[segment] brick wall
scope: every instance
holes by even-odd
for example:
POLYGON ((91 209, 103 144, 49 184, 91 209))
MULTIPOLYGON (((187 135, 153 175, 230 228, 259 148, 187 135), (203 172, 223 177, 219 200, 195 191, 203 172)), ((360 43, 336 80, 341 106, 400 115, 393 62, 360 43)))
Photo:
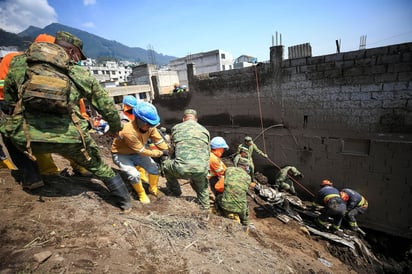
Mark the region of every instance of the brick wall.
POLYGON ((192 66, 188 66, 189 94, 156 98, 154 102, 158 109, 164 124, 167 128, 180 121, 183 110, 188 107, 198 109, 199 121, 208 128, 212 136, 223 136, 231 147, 229 154, 233 152, 246 134, 254 137, 257 145, 268 153, 272 163, 258 156, 254 157, 256 168, 272 180, 277 170, 277 166, 294 165, 305 174, 302 183, 307 190, 298 186, 299 196, 310 199, 317 190, 320 181, 327 177, 339 188, 350 187, 364 194, 370 203, 369 211, 358 219, 361 225, 397 235, 412 238, 412 192, 412 43, 321 56, 282 60, 283 45, 270 48, 271 62, 245 68, 201 75, 191 73, 192 66))

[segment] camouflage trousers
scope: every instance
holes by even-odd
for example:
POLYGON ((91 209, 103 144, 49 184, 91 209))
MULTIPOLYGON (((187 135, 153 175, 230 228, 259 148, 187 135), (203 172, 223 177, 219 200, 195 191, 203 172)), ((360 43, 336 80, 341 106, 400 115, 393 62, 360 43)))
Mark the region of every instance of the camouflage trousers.
MULTIPOLYGON (((86 150, 87 154, 90 156, 90 160, 87 159, 84 152, 82 152, 83 147, 84 148, 82 143, 58 143, 36 142, 31 142, 31 149, 34 154, 53 153, 59 154, 67 159, 74 161, 77 164, 85 168, 91 172, 103 181, 113 178, 116 175, 112 168, 104 162, 100 155, 99 148, 95 142, 89 134, 85 134, 86 150)), ((18 144, 20 149, 25 150, 25 144, 18 144)))
POLYGON ((166 184, 169 190, 176 196, 180 196, 182 192, 178 179, 190 179, 192 188, 193 188, 197 195, 200 205, 202 209, 210 209, 210 202, 208 185, 207 174, 208 172, 206 168, 204 172, 192 172, 178 165, 176 165, 174 160, 169 160, 163 161, 163 169, 164 175, 167 181, 166 184))
POLYGON ((232 218, 232 215, 236 216, 236 214, 239 218, 239 222, 243 225, 248 225, 250 224, 249 211, 248 205, 244 208, 239 208, 239 210, 235 210, 233 209, 237 206, 233 204, 229 205, 225 205, 225 204, 222 200, 223 195, 219 194, 216 199, 216 205, 218 210, 221 214, 222 215, 229 218, 232 218), (224 208, 231 208, 231 210, 227 210, 224 208))

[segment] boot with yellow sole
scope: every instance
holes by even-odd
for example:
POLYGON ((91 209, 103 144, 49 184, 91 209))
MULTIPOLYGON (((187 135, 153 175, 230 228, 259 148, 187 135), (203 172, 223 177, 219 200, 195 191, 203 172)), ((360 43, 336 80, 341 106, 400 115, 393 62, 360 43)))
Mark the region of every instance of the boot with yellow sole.
POLYGON ((160 193, 161 193, 158 188, 159 176, 160 175, 149 174, 149 193, 153 194, 154 196, 159 197, 160 193))
POLYGON ((134 190, 135 190, 138 195, 139 199, 142 204, 149 204, 150 202, 150 200, 146 193, 141 181, 140 182, 134 183, 132 183, 132 186, 134 190))
POLYGON ((10 170, 17 170, 17 168, 12 161, 11 161, 7 158, 0 160, 0 166, 6 168, 8 168, 10 170))

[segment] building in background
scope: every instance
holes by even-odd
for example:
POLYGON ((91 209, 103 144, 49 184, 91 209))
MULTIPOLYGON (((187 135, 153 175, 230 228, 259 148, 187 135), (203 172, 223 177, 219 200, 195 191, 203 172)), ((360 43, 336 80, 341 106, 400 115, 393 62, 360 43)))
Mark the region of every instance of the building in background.
POLYGON ((236 69, 248 67, 253 65, 257 63, 257 58, 255 57, 250 56, 246 55, 241 55, 241 56, 237 58, 234 62, 234 69, 236 69))
POLYGON ((180 80, 179 84, 188 85, 187 72, 187 64, 195 64, 196 69, 195 73, 196 75, 213 72, 229 70, 233 69, 233 62, 234 62, 232 54, 221 50, 213 50, 213 51, 198 53, 185 56, 187 57, 180 58, 170 61, 169 65, 169 69, 177 72, 179 80, 180 80))
POLYGON ((2 58, 6 55, 12 52, 16 52, 18 51, 17 47, 11 46, 4 46, 0 47, 0 58, 2 58))
POLYGON ((132 73, 132 68, 124 65, 115 61, 107 61, 102 64, 97 64, 93 59, 86 59, 88 60, 82 61, 82 65, 91 72, 94 77, 101 83, 108 82, 114 82, 118 86, 128 82, 128 76, 132 73))

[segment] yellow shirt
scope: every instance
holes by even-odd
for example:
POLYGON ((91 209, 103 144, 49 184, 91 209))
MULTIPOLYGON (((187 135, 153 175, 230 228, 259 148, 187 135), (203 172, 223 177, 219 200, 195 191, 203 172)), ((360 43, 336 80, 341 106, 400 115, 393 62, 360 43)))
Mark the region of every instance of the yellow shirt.
POLYGON ((119 136, 114 139, 111 149, 112 153, 123 154, 134 154, 138 153, 145 156, 154 157, 159 157, 162 155, 162 151, 168 149, 168 146, 156 128, 152 127, 145 133, 140 132, 138 128, 136 123, 133 121, 125 124, 123 128, 119 133, 119 136), (150 137, 151 142, 156 145, 159 150, 153 150, 149 149, 145 146, 148 141, 150 137))

